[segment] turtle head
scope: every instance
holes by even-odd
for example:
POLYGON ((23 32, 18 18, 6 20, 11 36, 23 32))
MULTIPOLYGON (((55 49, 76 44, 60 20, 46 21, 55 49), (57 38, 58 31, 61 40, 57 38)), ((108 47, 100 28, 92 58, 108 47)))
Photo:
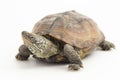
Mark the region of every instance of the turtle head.
POLYGON ((43 58, 49 57, 50 56, 54 54, 52 53, 56 54, 57 49, 55 45, 50 41, 44 37, 36 34, 27 32, 28 31, 23 31, 22 34, 22 38, 24 43, 32 53, 38 57, 43 58))
POLYGON ((37 35, 33 33, 30 33, 26 31, 23 31, 22 34, 22 38, 24 42, 27 46, 34 45, 32 44, 36 45, 38 45, 36 44, 41 42, 42 44, 42 38, 41 40, 42 37, 37 35))
POLYGON ((37 34, 26 32, 28 31, 23 31, 22 34, 22 38, 24 43, 33 54, 38 56, 41 57, 41 55, 42 55, 44 50, 46 49, 42 47, 46 45, 44 39, 44 37, 40 36, 37 35, 37 34))

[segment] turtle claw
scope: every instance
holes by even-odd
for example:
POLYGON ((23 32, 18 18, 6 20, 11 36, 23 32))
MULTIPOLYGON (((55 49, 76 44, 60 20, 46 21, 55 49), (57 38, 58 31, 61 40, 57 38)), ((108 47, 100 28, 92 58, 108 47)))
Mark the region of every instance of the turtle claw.
POLYGON ((78 64, 71 64, 68 66, 68 70, 71 70, 76 71, 80 69, 81 68, 83 68, 83 66, 81 66, 78 64))

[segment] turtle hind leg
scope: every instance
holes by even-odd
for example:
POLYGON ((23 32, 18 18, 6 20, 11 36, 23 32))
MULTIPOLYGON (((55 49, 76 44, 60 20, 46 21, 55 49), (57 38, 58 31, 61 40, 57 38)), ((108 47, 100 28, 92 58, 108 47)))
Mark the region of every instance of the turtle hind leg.
POLYGON ((24 45, 21 45, 19 48, 19 53, 15 56, 17 60, 27 60, 31 53, 28 48, 24 45))
POLYGON ((112 49, 110 48, 115 48, 115 45, 112 43, 108 41, 103 41, 102 44, 101 42, 99 46, 103 49, 102 50, 106 51, 112 49))

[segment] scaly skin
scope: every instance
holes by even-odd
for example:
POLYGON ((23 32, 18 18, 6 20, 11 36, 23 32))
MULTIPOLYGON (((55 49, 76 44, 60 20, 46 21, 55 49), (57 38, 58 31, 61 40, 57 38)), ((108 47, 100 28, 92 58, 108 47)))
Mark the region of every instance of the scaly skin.
POLYGON ((70 64, 68 68, 70 70, 77 70, 81 67, 83 67, 81 59, 78 53, 77 54, 77 50, 76 52, 75 50, 71 45, 67 44, 65 45, 64 46, 64 53, 70 62, 70 64))

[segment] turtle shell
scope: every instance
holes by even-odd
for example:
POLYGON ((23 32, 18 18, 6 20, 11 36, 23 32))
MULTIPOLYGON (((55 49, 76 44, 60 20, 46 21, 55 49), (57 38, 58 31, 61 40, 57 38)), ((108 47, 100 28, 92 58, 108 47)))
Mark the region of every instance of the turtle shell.
POLYGON ((103 34, 99 29, 94 21, 86 16, 83 15, 78 13, 75 11, 66 11, 68 12, 59 13, 51 15, 49 15, 45 17, 41 20, 36 23, 32 31, 33 31, 33 33, 42 35, 46 35, 47 34, 59 40, 65 41, 64 42, 76 47, 81 48, 86 48, 91 46, 95 46, 94 47, 99 45, 104 39, 104 35, 103 34))

